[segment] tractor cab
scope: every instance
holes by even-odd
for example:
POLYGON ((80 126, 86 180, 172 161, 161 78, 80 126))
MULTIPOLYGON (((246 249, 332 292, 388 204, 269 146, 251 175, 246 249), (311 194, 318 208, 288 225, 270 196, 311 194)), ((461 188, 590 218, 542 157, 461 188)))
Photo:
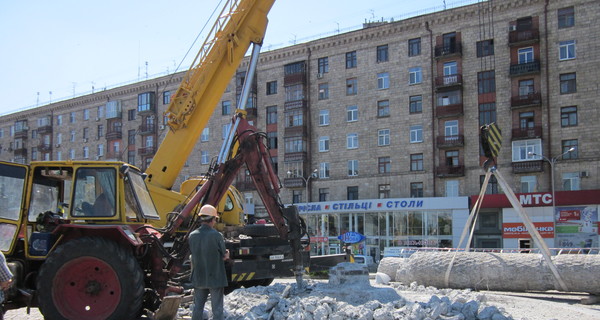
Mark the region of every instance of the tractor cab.
POLYGON ((0 236, 0 249, 9 255, 15 252, 18 242, 23 244, 17 250, 28 257, 44 259, 61 237, 74 237, 91 233, 93 229, 105 228, 109 225, 140 224, 159 218, 145 183, 144 176, 138 169, 121 162, 98 162, 55 161, 51 162, 33 162, 29 165, 24 165, 0 161, 0 236))

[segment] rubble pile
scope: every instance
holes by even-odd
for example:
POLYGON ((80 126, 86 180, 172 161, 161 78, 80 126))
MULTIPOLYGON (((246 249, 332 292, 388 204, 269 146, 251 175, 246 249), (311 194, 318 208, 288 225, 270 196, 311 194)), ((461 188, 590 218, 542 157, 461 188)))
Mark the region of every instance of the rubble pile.
MULTIPOLYGON (((370 285, 368 281, 341 281, 330 278, 329 283, 312 280, 305 281, 305 289, 297 293, 296 283, 279 283, 266 287, 255 287, 236 290, 225 297, 225 309, 226 319, 289 319, 294 320, 341 319, 391 319, 409 319, 414 320, 437 319, 458 320, 469 319, 498 320, 513 319, 500 308, 486 305, 486 295, 467 290, 435 289, 437 288, 419 286, 415 283, 407 286, 398 283, 370 285), (410 291, 420 297, 419 301, 404 298, 400 293, 410 291)), ((187 309, 180 309, 180 319, 189 319, 191 307, 187 309)), ((337 268, 344 268, 343 273, 356 275, 351 266, 341 264, 337 268)), ((211 309, 208 302, 205 309, 211 309)))

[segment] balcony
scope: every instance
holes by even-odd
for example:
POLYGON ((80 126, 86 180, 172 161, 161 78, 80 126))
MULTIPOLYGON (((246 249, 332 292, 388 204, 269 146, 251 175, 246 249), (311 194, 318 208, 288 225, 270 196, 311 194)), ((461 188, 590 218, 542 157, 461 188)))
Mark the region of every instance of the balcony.
POLYGON ((155 134, 156 132, 156 124, 143 124, 139 126, 139 133, 140 135, 144 135, 155 134))
POLYGON ((543 160, 537 160, 533 161, 529 161, 513 162, 512 165, 513 169, 513 173, 523 173, 542 172, 543 170, 543 160))
POLYGON ((458 104, 453 104, 442 106, 438 106, 436 109, 436 116, 439 118, 450 117, 460 115, 464 114, 463 113, 463 104, 461 103, 456 103, 458 104))
POLYGON ((117 127, 119 128, 109 128, 105 136, 107 140, 117 140, 122 139, 122 131, 121 127, 117 127))
POLYGON ((287 162, 306 162, 307 160, 307 152, 286 152, 284 156, 284 161, 287 162))
POLYGON ((512 131, 512 138, 513 140, 524 139, 541 138, 542 134, 542 127, 540 126, 535 126, 532 128, 513 128, 512 131))
POLYGON ((436 89, 447 87, 460 86, 462 85, 462 74, 452 74, 454 75, 449 75, 439 76, 435 78, 435 83, 436 89))
POLYGON ((514 64, 513 63, 510 67, 510 75, 513 76, 517 76, 529 74, 539 73, 540 71, 540 61, 538 60, 534 60, 533 62, 514 64))
POLYGON ((521 45, 538 42, 539 40, 539 29, 529 29, 531 30, 509 31, 509 46, 517 45, 521 45))
POLYGON ((52 146, 51 144, 41 143, 37 146, 39 152, 48 152, 52 150, 52 146))
POLYGON ((435 46, 435 58, 447 57, 454 56, 458 56, 462 55, 462 47, 461 43, 454 43, 456 44, 448 45, 441 45, 435 46))
POLYGON ((541 93, 537 92, 536 92, 525 95, 523 95, 515 96, 511 97, 511 108, 519 108, 537 106, 541 106, 541 93))
POLYGON ((153 147, 149 147, 139 148, 138 150, 138 154, 141 156, 150 156, 155 154, 156 150, 156 148, 152 146, 153 147))
POLYGON ((24 140, 28 138, 28 130, 26 129, 22 129, 18 131, 15 131, 14 136, 15 139, 22 139, 24 140))
POLYGON ((300 100, 286 101, 284 104, 285 111, 286 110, 301 108, 307 108, 307 102, 304 98, 300 100))
POLYGON ((303 178, 299 177, 287 177, 289 178, 284 178, 283 183, 284 187, 289 188, 294 188, 305 187, 305 182, 303 178))
POLYGON ((299 126, 295 126, 285 127, 284 132, 285 137, 298 136, 307 137, 308 133, 307 126, 305 125, 301 125, 299 126))
POLYGON ((443 148, 460 147, 464 146, 464 135, 452 135, 450 136, 438 136, 437 139, 437 147, 439 148, 443 148))
POLYGON ((440 166, 436 168, 436 175, 441 178, 448 177, 455 177, 464 176, 464 166, 462 165, 453 166, 449 166, 443 165, 445 166, 440 166))
POLYGON ((251 191, 256 190, 256 188, 253 181, 250 179, 237 179, 237 180, 234 184, 235 187, 240 191, 251 191))
POLYGON ((302 72, 288 74, 284 75, 284 86, 292 85, 295 84, 306 83, 306 72, 302 71, 302 72))
POLYGON ((27 148, 17 148, 19 149, 14 149, 14 151, 13 152, 15 157, 19 157, 26 158, 27 156, 27 148))
POLYGON ((109 159, 116 160, 122 160, 122 152, 110 151, 108 151, 105 155, 105 157, 108 161, 109 159))
POLYGON ((52 133, 52 126, 50 125, 45 125, 47 126, 42 126, 37 129, 38 134, 42 135, 44 134, 48 134, 52 133))

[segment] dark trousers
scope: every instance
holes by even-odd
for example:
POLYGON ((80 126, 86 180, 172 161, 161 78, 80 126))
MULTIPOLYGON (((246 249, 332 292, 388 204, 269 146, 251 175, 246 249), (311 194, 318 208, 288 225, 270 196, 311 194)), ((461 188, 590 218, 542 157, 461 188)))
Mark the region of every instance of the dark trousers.
POLYGON ((224 306, 224 287, 218 288, 194 288, 194 307, 192 316, 192 320, 203 320, 203 316, 204 306, 207 300, 209 293, 211 297, 211 304, 213 316, 213 320, 223 320, 224 318, 223 310, 224 306))

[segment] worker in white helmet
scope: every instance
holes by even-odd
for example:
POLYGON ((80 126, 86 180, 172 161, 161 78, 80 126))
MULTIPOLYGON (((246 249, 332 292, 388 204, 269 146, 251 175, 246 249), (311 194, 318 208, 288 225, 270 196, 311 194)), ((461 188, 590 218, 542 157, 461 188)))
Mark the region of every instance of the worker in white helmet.
POLYGON ((226 249, 223 237, 218 231, 213 228, 218 217, 217 210, 211 205, 204 205, 200 210, 199 214, 201 222, 201 226, 190 234, 189 239, 189 244, 192 257, 192 268, 191 281, 194 287, 194 307, 192 316, 192 320, 203 320, 204 306, 210 293, 213 319, 218 320, 224 319, 223 301, 224 297, 224 289, 228 284, 225 266, 225 260, 229 260, 229 253, 226 249))

